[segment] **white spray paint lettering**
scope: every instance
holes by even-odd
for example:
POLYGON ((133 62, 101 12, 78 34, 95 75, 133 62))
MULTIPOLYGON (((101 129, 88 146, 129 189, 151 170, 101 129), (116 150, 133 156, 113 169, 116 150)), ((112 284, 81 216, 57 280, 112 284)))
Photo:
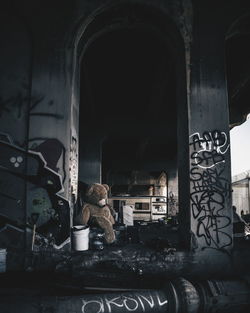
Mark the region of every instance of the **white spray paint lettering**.
POLYGON ((112 307, 120 308, 122 312, 128 311, 129 312, 134 312, 138 310, 145 312, 148 306, 151 310, 156 306, 160 307, 164 306, 168 304, 168 300, 165 299, 163 300, 160 299, 159 295, 156 295, 155 300, 152 295, 144 296, 146 295, 136 295, 135 297, 129 296, 120 296, 109 299, 106 296, 104 299, 100 298, 95 299, 91 300, 82 300, 82 313, 106 313, 104 312, 112 313, 112 307))
POLYGON ((197 132, 190 135, 190 145, 193 146, 194 151, 191 156, 194 161, 193 166, 197 166, 204 169, 212 168, 216 166, 217 164, 225 162, 224 155, 229 149, 229 145, 227 135, 225 132, 214 131, 212 132, 205 132, 201 135, 197 132), (198 150, 197 148, 198 145, 198 150))

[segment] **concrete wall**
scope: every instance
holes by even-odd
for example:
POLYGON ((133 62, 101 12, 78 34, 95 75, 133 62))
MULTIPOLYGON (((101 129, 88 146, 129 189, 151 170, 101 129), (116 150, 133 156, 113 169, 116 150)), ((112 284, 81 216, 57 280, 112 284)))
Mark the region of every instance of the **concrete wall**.
MULTIPOLYGON (((1 25, 0 30, 1 49, 0 68, 1 73, 0 80, 1 89, 0 102, 0 110, 1 140, 2 140, 14 146, 18 146, 25 150, 27 149, 28 120, 30 100, 31 69, 32 49, 32 45, 30 35, 24 23, 19 19, 1 11, 0 21, 1 25)), ((1 190, 0 199, 2 207, 1 213, 7 217, 16 220, 23 224, 25 220, 25 185, 22 179, 14 176, 10 173, 1 172, 0 180, 1 190)), ((16 170, 21 174, 25 173, 26 159, 13 150, 8 156, 6 161, 12 170, 16 170)))
MULTIPOLYGON (((25 225, 26 219, 26 181, 21 178, 25 175, 27 163, 27 158, 23 152, 27 150, 27 142, 30 99, 31 73, 32 47, 31 38, 26 26, 20 19, 1 10, 0 19, 0 36, 1 46, 0 69, 1 74, 0 79, 1 92, 0 97, 0 140, 6 144, 0 148, 1 154, 1 164, 7 171, 1 167, 0 172, 0 198, 2 222, 0 226, 4 226, 9 220, 14 221, 14 225, 25 225), (23 151, 17 151, 19 146, 23 151)), ((11 234, 11 230, 1 231, 0 246, 10 248, 17 247, 23 250, 25 245, 25 235, 23 231, 16 232, 16 235, 11 234), (7 232, 8 238, 5 237, 7 232)), ((22 267, 23 260, 20 256, 14 267, 16 268, 22 267)))

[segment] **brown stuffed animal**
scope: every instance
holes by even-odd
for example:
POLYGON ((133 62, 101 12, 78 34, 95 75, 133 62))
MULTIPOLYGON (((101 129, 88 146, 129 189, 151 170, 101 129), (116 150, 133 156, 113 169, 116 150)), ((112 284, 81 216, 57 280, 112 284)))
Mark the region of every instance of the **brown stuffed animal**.
POLYGON ((105 236, 107 243, 112 243, 115 239, 115 234, 113 229, 113 225, 115 222, 110 209, 108 205, 106 205, 106 201, 108 197, 108 192, 109 188, 108 185, 104 185, 96 183, 88 186, 84 194, 84 203, 82 209, 80 213, 76 218, 75 223, 80 224, 86 224, 90 221, 95 224, 96 224, 104 230, 105 236))

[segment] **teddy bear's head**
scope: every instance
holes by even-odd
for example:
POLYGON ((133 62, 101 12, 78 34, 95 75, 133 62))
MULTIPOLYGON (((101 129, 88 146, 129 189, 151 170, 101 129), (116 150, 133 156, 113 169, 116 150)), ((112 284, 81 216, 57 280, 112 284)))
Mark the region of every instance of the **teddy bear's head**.
POLYGON ((108 197, 108 193, 109 189, 108 185, 104 184, 101 184, 95 183, 93 184, 88 186, 88 187, 85 194, 85 201, 91 204, 97 205, 101 207, 102 207, 106 205, 106 201, 108 197))

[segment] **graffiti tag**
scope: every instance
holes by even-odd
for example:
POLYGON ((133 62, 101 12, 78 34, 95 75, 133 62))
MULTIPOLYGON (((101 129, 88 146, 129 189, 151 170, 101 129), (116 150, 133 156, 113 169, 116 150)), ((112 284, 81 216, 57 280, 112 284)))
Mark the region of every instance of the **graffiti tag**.
POLYGON ((225 132, 220 132, 216 130, 212 132, 204 132, 201 137, 200 133, 195 133, 190 136, 190 144, 193 148, 193 152, 191 156, 192 162, 192 166, 198 166, 202 168, 211 168, 220 163, 225 162, 224 158, 224 154, 228 151, 229 146, 227 136, 225 132))
POLYGON ((127 311, 132 312, 145 312, 146 308, 152 309, 155 307, 159 308, 167 305, 168 301, 167 299, 161 300, 158 294, 156 296, 148 295, 147 296, 138 294, 138 295, 125 296, 123 295, 114 297, 108 299, 107 297, 101 298, 102 297, 89 300, 82 300, 82 313, 102 313, 107 312, 112 313, 113 308, 120 308, 122 313, 127 311))
POLYGON ((195 133, 190 136, 191 158, 190 180, 191 186, 191 192, 190 196, 192 217, 196 222, 196 234, 197 238, 203 238, 205 245, 201 248, 211 248, 222 249, 232 244, 232 239, 231 235, 228 231, 228 227, 231 223, 231 218, 225 212, 225 204, 226 198, 229 194, 230 190, 230 183, 224 176, 225 153, 228 151, 229 145, 226 133, 217 130, 210 132, 204 132, 201 136, 199 133, 195 133))

